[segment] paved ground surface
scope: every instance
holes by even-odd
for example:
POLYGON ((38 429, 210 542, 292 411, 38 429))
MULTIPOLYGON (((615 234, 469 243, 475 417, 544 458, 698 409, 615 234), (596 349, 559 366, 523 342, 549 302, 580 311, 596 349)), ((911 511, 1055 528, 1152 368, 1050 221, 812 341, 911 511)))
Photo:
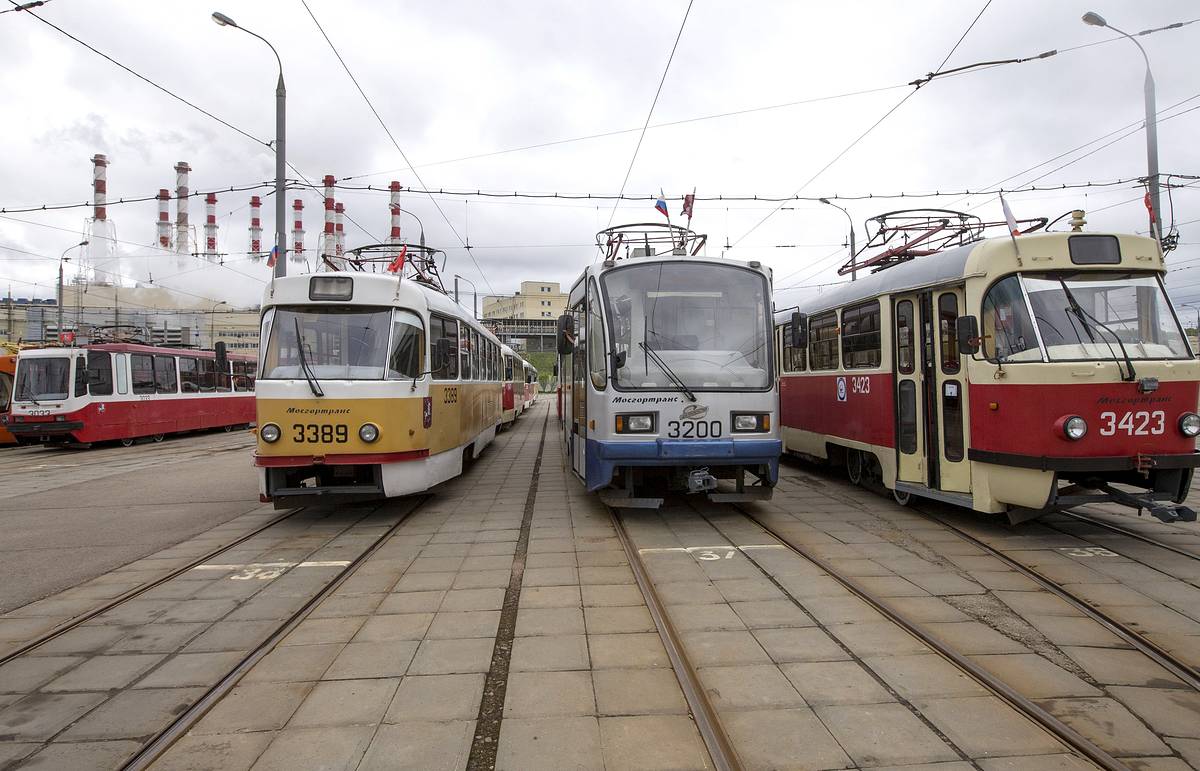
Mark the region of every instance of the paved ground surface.
MULTIPOLYGON (((1200 769, 1200 695, 1094 622, 926 514, 846 483, 834 473, 787 461, 774 501, 738 509, 679 498, 659 512, 625 512, 622 521, 736 750, 746 768, 1058 769, 1090 768, 1061 743, 745 517, 745 512, 883 597, 887 605, 986 668, 1133 769, 1200 769)), ((707 768, 712 764, 607 511, 565 470, 545 398, 460 478, 437 489, 360 568, 269 653, 154 766, 167 769, 396 768, 612 769, 707 768)), ((393 501, 379 505, 303 511, 202 567, 0 668, 0 766, 115 768, 205 691, 417 502, 393 501)), ((1190 662, 1200 653, 1200 562, 1057 518, 1014 528, 942 507, 935 511, 1023 564, 1028 564, 1190 662)), ((180 536, 49 598, 0 616, 0 652, 276 516, 257 502, 193 537, 180 536)), ((1189 549, 1200 546, 1195 525, 1170 526, 1102 512, 1096 514, 1189 549)), ((182 453, 190 464, 223 462, 217 436, 182 453)), ((133 465, 93 483, 165 476, 133 465)), ((50 469, 35 469, 21 484, 55 493, 50 469)), ((172 475, 162 494, 186 500, 196 490, 172 475)), ((226 489, 235 488, 250 468, 230 467, 226 489)))
POLYGON ((0 614, 96 577, 260 507, 256 483, 247 457, 253 441, 248 432, 223 432, 171 438, 162 442, 79 450, 8 448, 0 450, 0 473, 4 478, 5 494, 0 503, 0 519, 4 524, 4 535, 0 542, 0 614))

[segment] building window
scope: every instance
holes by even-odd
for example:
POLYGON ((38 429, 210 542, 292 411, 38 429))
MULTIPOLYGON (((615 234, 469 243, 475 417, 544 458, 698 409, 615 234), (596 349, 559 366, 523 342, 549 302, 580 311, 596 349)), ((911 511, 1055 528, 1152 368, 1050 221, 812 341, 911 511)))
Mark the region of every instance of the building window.
POLYGON ((880 305, 878 300, 845 309, 842 314, 842 344, 844 367, 849 368, 866 368, 879 366, 881 357, 880 305))
POLYGON ((809 334, 811 369, 816 370, 829 370, 838 368, 838 323, 836 311, 830 311, 812 318, 809 322, 809 334))

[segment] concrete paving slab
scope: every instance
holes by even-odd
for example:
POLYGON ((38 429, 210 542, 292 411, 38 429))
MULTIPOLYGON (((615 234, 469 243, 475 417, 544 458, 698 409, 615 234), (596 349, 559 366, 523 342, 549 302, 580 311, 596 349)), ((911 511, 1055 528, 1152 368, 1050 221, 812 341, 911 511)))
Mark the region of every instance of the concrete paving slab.
POLYGON ((474 721, 411 721, 379 727, 357 770, 377 769, 391 771, 455 771, 466 768, 474 732, 474 721))
POLYGON ((923 715, 961 749, 972 757, 990 757, 1010 755, 1030 755, 1060 753, 1067 749, 1041 727, 1036 725, 995 697, 989 696, 924 700, 915 703, 923 715))
MULTIPOLYGON (((433 613, 416 613, 375 616, 367 618, 352 638, 354 642, 379 642, 418 641, 424 639, 434 618, 433 613)), ((295 631, 300 631, 304 624, 295 631)), ((322 640, 332 642, 338 640, 322 640)), ((330 621, 342 621, 339 619, 330 621)))
POLYGON ((1059 646, 1126 647, 1126 643, 1096 622, 1088 618, 1039 615, 1026 616, 1030 624, 1043 634, 1054 644, 1059 646))
POLYGON ((293 682, 314 681, 319 679, 343 648, 343 643, 279 647, 269 653, 244 676, 240 683, 271 682, 293 682))
POLYGON ((1099 696, 1103 694, 1100 690, 1039 655, 1031 653, 1017 654, 981 655, 970 657, 977 663, 1030 698, 1038 699, 1080 696, 1099 696))
POLYGON ((881 656, 864 659, 864 663, 902 697, 909 700, 942 697, 982 696, 989 692, 955 666, 937 654, 926 653, 915 655, 881 656))
POLYGON ((583 605, 589 607, 612 606, 638 606, 645 603, 638 586, 631 584, 612 584, 582 585, 581 589, 583 605))
POLYGON ((517 614, 515 634, 519 637, 542 635, 579 635, 584 633, 585 629, 583 609, 576 607, 521 607, 517 614))
POLYGON ((363 617, 349 617, 347 618, 307 619, 303 621, 286 637, 281 641, 280 646, 338 643, 349 642, 357 633, 367 619, 363 617))
POLYGON ((393 723, 428 721, 473 720, 477 715, 486 677, 482 673, 466 674, 419 676, 404 677, 384 717, 384 722, 393 723))
POLYGON ((418 591, 393 593, 385 596, 375 611, 375 615, 398 614, 431 613, 438 611, 448 590, 437 590, 435 591, 418 591))
POLYGON ((76 722, 61 735, 67 741, 126 739, 147 739, 163 727, 206 691, 202 688, 169 688, 125 691, 112 697, 76 722))
POLYGON ((202 735, 236 733, 247 731, 272 731, 282 729, 312 687, 310 682, 262 682, 238 684, 192 729, 191 734, 202 735))
POLYGON ((170 657, 154 670, 137 682, 133 688, 165 688, 210 686, 236 666, 245 654, 237 651, 225 652, 183 653, 170 657))
POLYGON ((743 664, 766 664, 772 661, 751 633, 747 631, 715 631, 713 632, 694 632, 682 634, 684 647, 690 660, 695 667, 714 666, 727 666, 743 664))
POLYGON ((1182 758, 1194 768, 1200 768, 1200 740, 1184 738, 1169 737, 1165 740, 1169 745, 1179 753, 1182 758))
POLYGON ((1040 701, 1041 705, 1065 723, 1086 736, 1107 752, 1125 757, 1167 755, 1170 751, 1165 744, 1123 705, 1111 698, 1072 698, 1068 699, 1051 699, 1040 701))
POLYGON ((579 634, 565 635, 517 637, 514 641, 509 671, 551 671, 584 670, 589 669, 590 662, 586 635, 579 634))
POLYGON ((353 725, 373 725, 382 721, 400 682, 399 677, 364 680, 323 681, 316 683, 303 700, 287 724, 287 729, 353 725))
POLYGON ((851 658, 845 649, 824 631, 814 627, 794 629, 785 628, 771 629, 757 629, 751 632, 774 663, 845 660, 851 658))
MULTIPOLYGON (((879 622, 885 622, 887 618, 866 603, 842 589, 840 595, 802 598, 796 595, 805 611, 819 622, 825 625, 879 622)), ((786 587, 791 593, 792 587, 786 587)))
POLYGON ((928 648, 919 640, 891 621, 873 622, 831 625, 827 627, 827 631, 838 639, 859 657, 869 656, 915 654, 928 652, 928 648))
POLYGON ((375 727, 355 726, 333 727, 288 729, 277 733, 270 744, 252 767, 255 771, 294 771, 299 768, 318 769, 354 769, 362 758, 375 732, 375 727))
POLYGON ((16 762, 29 755, 41 747, 42 745, 36 742, 22 742, 4 741, 0 743, 0 767, 9 768, 9 764, 13 764, 12 767, 17 767, 16 762))
POLYGON ((1007 569, 998 571, 970 571, 971 577, 990 590, 1035 591, 1040 589, 1040 585, 1035 581, 1016 571, 1007 569))
POLYGON ((731 603, 731 608, 749 628, 754 629, 783 627, 796 628, 814 625, 816 623, 789 599, 742 601, 731 603))
POLYGON ((504 717, 541 717, 597 714, 591 675, 587 672, 570 671, 566 672, 510 672, 504 706, 504 717))
POLYGON ((488 672, 494 646, 494 640, 483 638, 427 641, 420 643, 417 653, 409 668, 409 673, 416 675, 488 672))
POLYGON ((642 716, 602 717, 599 721, 602 751, 606 771, 626 769, 642 771, 664 771, 668 769, 709 769, 712 765, 693 721, 686 716, 666 715, 642 716))
POLYGON ((1200 737, 1200 693, 1180 688, 1169 689, 1145 687, 1114 686, 1108 690, 1154 729, 1164 735, 1196 739, 1200 737))
POLYGON ((90 659, 52 681, 42 686, 42 690, 46 692, 79 691, 108 691, 126 687, 164 659, 162 654, 126 654, 110 656, 97 656, 90 659))
POLYGON ((976 621, 945 623, 927 623, 925 630, 963 655, 1022 653, 1027 651, 1026 647, 995 630, 976 621))
POLYGON ((0 667, 0 693, 19 694, 23 695, 32 692, 42 685, 53 680, 85 660, 82 656, 43 656, 18 658, 0 667))
POLYGON ((781 709, 807 706, 804 700, 776 665, 747 665, 724 667, 703 667, 698 670, 702 685, 719 711, 754 709, 781 709))
POLYGON ((967 621, 971 618, 941 598, 930 596, 916 596, 912 597, 894 597, 888 599, 889 605, 908 620, 920 624, 931 622, 954 622, 967 621))
POLYGON ((657 630, 646 607, 584 607, 585 625, 588 634, 615 634, 635 632, 648 632, 657 630))
POLYGON ((663 668, 643 668, 639 669, 614 669, 594 671, 592 675, 597 711, 599 715, 676 714, 686 714, 688 709, 673 671, 663 668))
POLYGON ((213 624, 187 644, 183 649, 188 652, 233 651, 246 651, 254 649, 271 635, 279 625, 279 620, 236 620, 234 621, 220 621, 213 624))
POLYGON ((106 696, 98 693, 64 693, 56 694, 34 693, 17 700, 0 711, 0 747, 7 742, 24 742, 45 740, 53 736, 103 701, 106 696))
POLYGON ((539 586, 535 587, 523 584, 519 603, 520 609, 533 608, 555 608, 564 607, 579 608, 582 603, 579 585, 547 586, 539 586))
POLYGON ((93 742, 60 743, 47 746, 20 764, 21 769, 43 769, 47 770, 95 768, 118 768, 142 746, 138 741, 99 741, 93 742))
POLYGON ((958 754, 927 727, 905 707, 896 703, 847 706, 823 706, 815 709, 816 714, 852 760, 860 766, 898 765, 958 760, 958 754))
POLYGON ((980 767, 986 771, 1086 771, 1094 768, 1093 764, 1075 755, 1062 754, 1058 755, 1018 756, 1003 758, 992 758, 982 759, 978 761, 980 767))
POLYGON ((1082 616, 1081 612, 1072 605, 1064 600, 1045 591, 994 591, 994 595, 1019 614, 1023 616, 1037 615, 1050 616, 1066 616, 1077 617, 1082 616))
POLYGON ((500 610, 487 610, 485 611, 439 612, 434 618, 425 635, 426 640, 449 639, 461 639, 477 637, 495 638, 500 620, 500 610))
POLYGON ((747 630, 747 625, 729 605, 722 602, 711 604, 679 604, 671 606, 669 610, 670 620, 678 632, 730 630, 747 630))
POLYGON ((629 667, 670 667, 669 659, 657 633, 631 633, 610 635, 594 634, 587 636, 591 665, 593 670, 629 667))
POLYGON ((1183 683, 1164 669, 1151 661, 1143 654, 1133 650, 1066 646, 1062 650, 1100 683, 1119 685, 1133 685, 1166 688, 1183 687, 1183 683))
POLYGON ((813 706, 885 703, 896 701, 861 664, 849 661, 829 662, 800 662, 780 665, 780 669, 808 705, 813 706))
MULTIPOLYGON (((37 657, 92 653, 107 649, 123 637, 129 634, 133 627, 113 626, 89 626, 85 625, 66 632, 36 648, 30 655, 37 657)), ((154 652, 152 651, 128 651, 132 652, 154 652)))
POLYGON ((445 612, 464 611, 487 611, 502 609, 505 589, 492 587, 494 588, 470 589, 455 589, 447 592, 438 610, 445 612))
POLYGON ((520 719, 505 719, 501 726, 496 765, 497 771, 603 771, 605 766, 601 748, 599 721, 593 716, 520 719))
POLYGON ((418 648, 419 643, 415 641, 390 641, 384 642, 348 643, 321 677, 326 680, 332 680, 399 677, 405 674, 418 648))
POLYGON ((155 771, 208 771, 215 768, 224 771, 247 771, 266 748, 274 737, 274 732, 254 732, 211 735, 201 735, 187 734, 172 746, 167 753, 154 764, 155 771))
POLYGON ((851 761, 826 728, 810 709, 775 709, 767 711, 728 712, 722 716, 722 721, 746 769, 810 769, 817 771, 851 767, 851 761))

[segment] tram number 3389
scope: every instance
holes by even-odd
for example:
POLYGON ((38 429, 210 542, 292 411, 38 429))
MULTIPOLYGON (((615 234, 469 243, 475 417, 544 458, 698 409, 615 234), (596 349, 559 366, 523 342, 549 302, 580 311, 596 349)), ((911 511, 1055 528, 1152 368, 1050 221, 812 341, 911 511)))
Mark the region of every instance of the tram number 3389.
POLYGON ((1132 436, 1161 435, 1165 433, 1166 421, 1164 411, 1148 411, 1126 412, 1119 416, 1113 412, 1106 411, 1100 414, 1101 426, 1098 432, 1104 436, 1111 436, 1121 433, 1132 436))
POLYGON ((348 427, 344 424, 331 425, 327 424, 293 424, 292 428, 295 433, 291 441, 297 443, 346 443, 348 439, 348 427))
POLYGON ((718 438, 723 434, 720 420, 704 421, 682 420, 684 421, 669 421, 667 425, 669 438, 718 438))

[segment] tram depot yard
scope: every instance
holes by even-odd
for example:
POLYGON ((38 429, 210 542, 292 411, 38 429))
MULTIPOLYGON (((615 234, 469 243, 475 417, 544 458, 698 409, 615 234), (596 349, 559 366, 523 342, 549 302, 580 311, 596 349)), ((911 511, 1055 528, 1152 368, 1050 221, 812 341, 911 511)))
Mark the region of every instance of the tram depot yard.
POLYGON ((461 475, 427 494, 371 503, 277 509, 258 501, 247 432, 195 434, 153 443, 79 451, 20 447, 0 453, 10 490, 0 600, 0 766, 43 768, 686 768, 1181 769, 1200 765, 1200 538, 1188 523, 1167 524, 1104 504, 1019 525, 933 501, 907 507, 816 465, 784 458, 770 502, 710 503, 696 496, 670 496, 659 510, 609 509, 572 474, 560 448, 554 395, 543 395, 461 475))

